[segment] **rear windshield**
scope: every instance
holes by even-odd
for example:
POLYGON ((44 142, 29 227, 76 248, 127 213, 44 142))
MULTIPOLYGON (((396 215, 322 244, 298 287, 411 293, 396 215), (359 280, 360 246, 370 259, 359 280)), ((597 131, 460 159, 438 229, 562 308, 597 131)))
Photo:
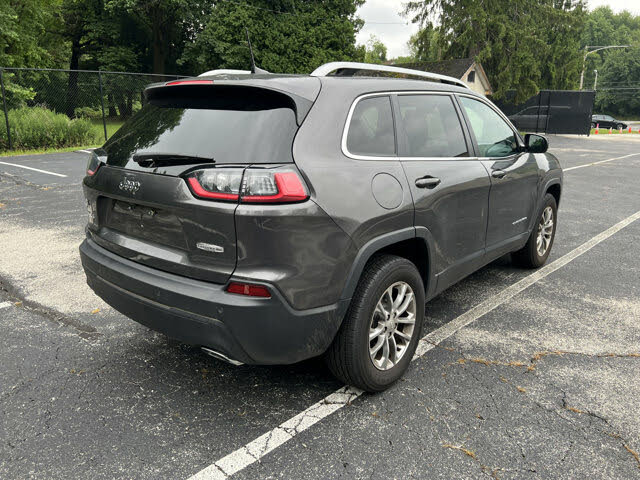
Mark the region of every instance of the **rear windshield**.
POLYGON ((125 167, 134 157, 152 156, 153 154, 212 159, 216 164, 237 163, 292 163, 292 142, 297 130, 296 117, 291 100, 263 91, 261 96, 233 91, 218 91, 210 87, 196 89, 190 88, 187 95, 179 95, 178 89, 169 92, 173 95, 153 99, 121 127, 104 145, 108 164, 125 167))

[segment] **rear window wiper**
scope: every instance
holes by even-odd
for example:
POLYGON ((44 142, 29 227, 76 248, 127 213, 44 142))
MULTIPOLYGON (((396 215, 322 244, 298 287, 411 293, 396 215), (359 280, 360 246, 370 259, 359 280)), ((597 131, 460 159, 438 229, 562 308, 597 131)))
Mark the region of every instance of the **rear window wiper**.
POLYGON ((214 158, 195 155, 187 155, 171 153, 140 153, 133 155, 133 160, 141 166, 147 168, 154 168, 178 165, 189 165, 201 163, 215 163, 214 158))

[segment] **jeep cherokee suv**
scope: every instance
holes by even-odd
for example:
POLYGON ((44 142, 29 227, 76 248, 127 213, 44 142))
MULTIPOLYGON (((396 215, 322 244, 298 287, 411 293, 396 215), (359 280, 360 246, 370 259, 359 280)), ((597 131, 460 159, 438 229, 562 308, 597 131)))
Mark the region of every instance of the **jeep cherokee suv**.
POLYGON ((333 62, 306 76, 216 74, 152 85, 145 90, 145 106, 100 149, 93 152, 83 184, 89 211, 87 237, 79 249, 89 286, 110 305, 136 321, 233 363, 286 364, 324 354, 330 370, 343 381, 368 391, 382 391, 401 376, 411 360, 421 335, 426 301, 479 268, 510 251, 518 264, 537 268, 545 262, 553 244, 563 174, 544 137, 529 135, 523 139, 497 107, 453 78, 398 68, 333 62), (361 76, 371 70, 386 70, 418 79, 361 76))

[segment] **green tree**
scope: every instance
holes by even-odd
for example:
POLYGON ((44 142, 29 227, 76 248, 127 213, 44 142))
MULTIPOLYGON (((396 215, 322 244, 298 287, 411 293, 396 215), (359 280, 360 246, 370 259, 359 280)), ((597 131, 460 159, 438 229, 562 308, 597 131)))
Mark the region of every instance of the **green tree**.
POLYGON ((597 83, 603 87, 597 93, 595 107, 598 112, 625 117, 638 117, 640 113, 640 99, 638 86, 640 85, 640 46, 636 46, 625 50, 617 50, 609 52, 600 69, 602 73, 597 83))
MULTIPOLYGON (((599 7, 588 13, 581 36, 581 46, 632 45, 640 45, 640 16, 634 16, 626 11, 616 14, 608 7, 599 7)), ((598 70, 601 74, 605 73, 605 62, 610 54, 617 55, 616 50, 603 50, 588 56, 585 66, 585 75, 584 84, 586 88, 590 88, 594 82, 594 70, 598 70)))
MULTIPOLYGON (((516 100, 521 101, 536 93, 541 88, 566 88, 577 84, 581 66, 581 55, 579 49, 579 37, 585 17, 585 0, 487 0, 480 2, 473 0, 413 0, 406 5, 406 13, 413 16, 413 22, 418 22, 426 29, 433 29, 443 59, 473 57, 482 63, 492 84, 496 98, 502 97, 510 90, 516 90, 516 100)), ((425 52, 431 49, 433 33, 428 33, 423 43, 430 48, 420 47, 418 51, 425 52)))
POLYGON ((306 2, 287 0, 248 0, 242 3, 222 1, 217 3, 208 17, 201 19, 206 25, 193 42, 187 44, 180 62, 187 71, 198 72, 218 68, 249 69, 250 57, 245 34, 245 26, 249 30, 256 61, 260 67, 272 72, 297 73, 308 73, 321 64, 332 61, 349 60, 363 61, 365 48, 355 46, 355 36, 364 23, 356 15, 356 10, 365 0, 310 0, 306 2))
POLYGON ((411 36, 408 44, 410 51, 410 56, 417 62, 433 62, 441 60, 443 54, 439 30, 433 26, 432 22, 428 22, 416 33, 411 36))
POLYGON ((125 10, 134 17, 145 30, 152 55, 152 73, 164 74, 169 64, 173 66, 182 53, 182 48, 187 40, 192 38, 201 29, 202 19, 206 17, 211 10, 212 1, 200 0, 106 0, 106 8, 112 10, 125 10))
POLYGON ((372 34, 366 44, 366 49, 364 59, 365 63, 382 64, 387 61, 387 48, 384 44, 379 38, 372 34))

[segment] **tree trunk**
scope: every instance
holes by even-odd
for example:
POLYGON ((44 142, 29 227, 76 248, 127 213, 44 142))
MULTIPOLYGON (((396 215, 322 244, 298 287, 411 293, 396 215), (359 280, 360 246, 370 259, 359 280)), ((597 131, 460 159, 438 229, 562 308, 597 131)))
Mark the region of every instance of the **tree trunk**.
POLYGON ((115 103, 112 94, 108 94, 108 117, 113 118, 117 117, 117 112, 115 108, 115 103))
POLYGON ((164 37, 162 23, 162 13, 159 8, 155 8, 152 14, 152 31, 153 53, 153 72, 157 74, 163 74, 165 71, 165 58, 164 37))
POLYGON ((69 69, 74 71, 69 73, 68 81, 66 105, 66 115, 70 118, 74 118, 78 92, 78 71, 80 52, 81 54, 80 40, 79 36, 72 39, 71 56, 69 69))

